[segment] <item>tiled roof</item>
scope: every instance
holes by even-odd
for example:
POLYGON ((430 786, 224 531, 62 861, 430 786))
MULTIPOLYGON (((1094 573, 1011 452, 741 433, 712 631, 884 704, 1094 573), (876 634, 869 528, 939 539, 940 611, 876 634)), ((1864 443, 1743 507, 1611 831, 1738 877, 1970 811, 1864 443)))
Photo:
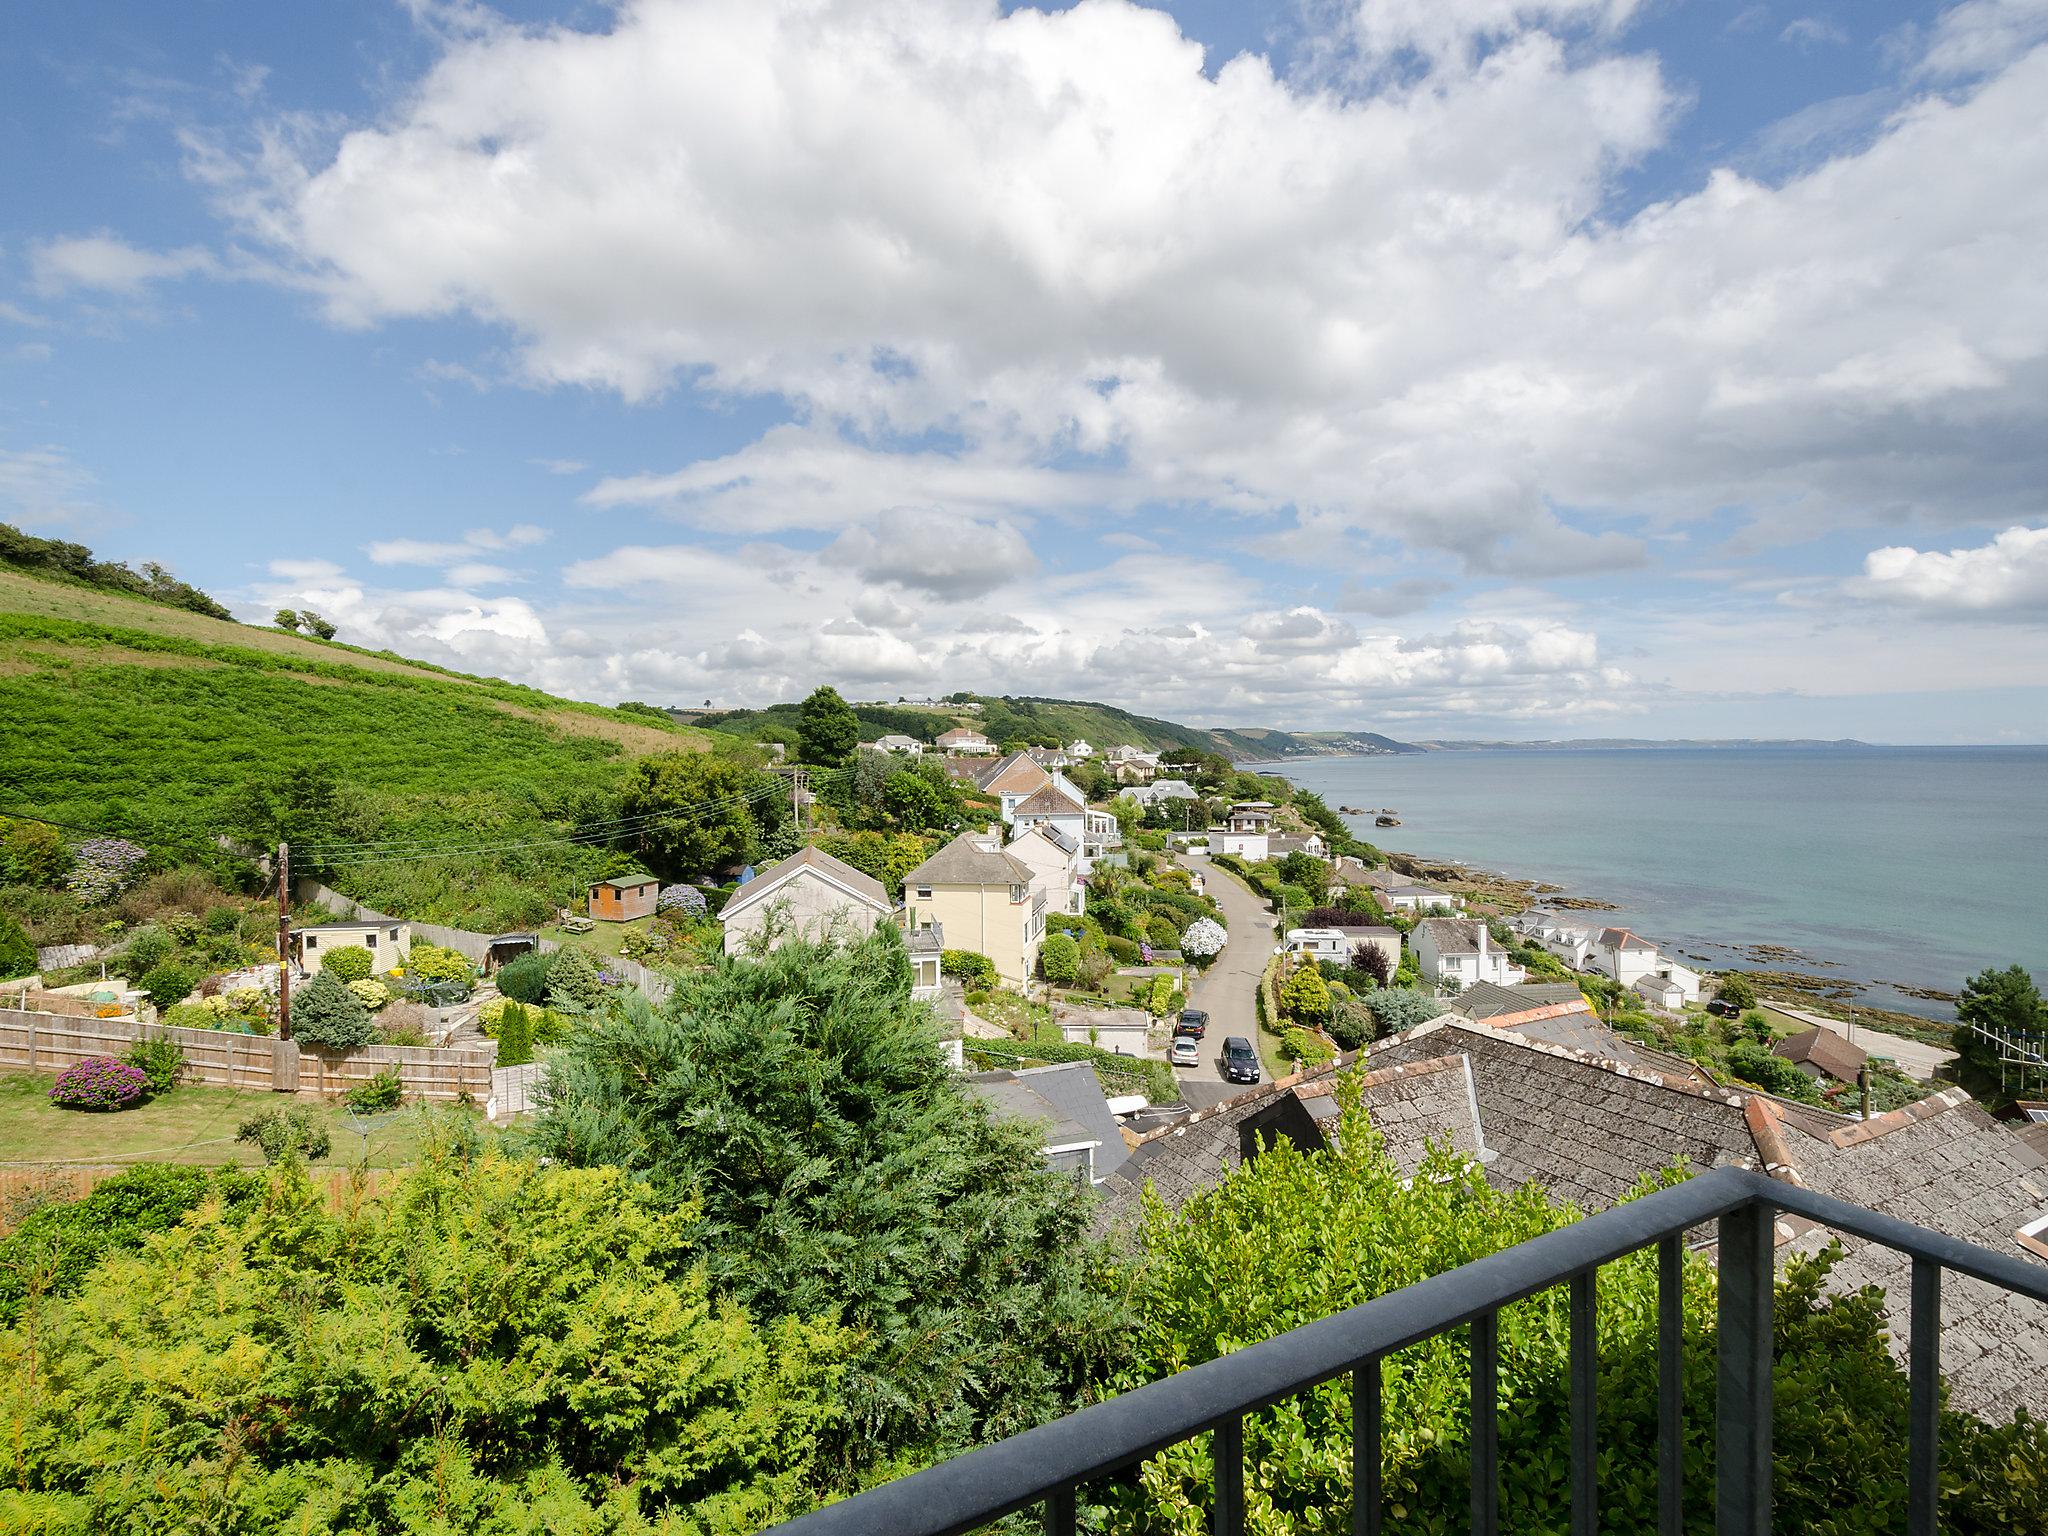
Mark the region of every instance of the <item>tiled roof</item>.
POLYGON ((1602 947, 1629 950, 1653 950, 1657 947, 1626 928, 1608 927, 1599 932, 1596 942, 1602 947))
POLYGON ((1047 771, 1025 751, 1019 751, 997 760, 985 773, 977 775, 978 786, 988 793, 1027 792, 1051 783, 1047 771))
POLYGON ((1427 931, 1439 954, 1464 953, 1477 953, 1480 949, 1481 924, 1475 919, 1443 918, 1425 918, 1416 925, 1418 933, 1427 931))
POLYGON ((1530 983, 1513 986, 1504 986, 1489 982, 1477 982, 1444 1005, 1464 1018, 1483 1021, 1563 1004, 1577 1004, 1581 1010, 1591 1011, 1578 986, 1568 982, 1530 983))
POLYGON ((1033 872, 1020 860, 1004 851, 983 848, 976 841, 977 834, 970 832, 961 834, 903 877, 906 886, 1028 884, 1033 872))
POLYGON ((721 911, 721 917, 725 918, 766 897, 781 885, 804 870, 814 871, 846 887, 886 913, 891 907, 886 890, 879 881, 839 859, 815 847, 807 846, 763 871, 736 892, 721 911))
POLYGON ((1777 1042, 1773 1047, 1773 1053, 1795 1064, 1810 1064, 1840 1082, 1853 1082, 1868 1061, 1868 1053, 1836 1032, 1818 1026, 1777 1042))
POLYGON ((1071 815, 1079 813, 1085 808, 1078 804, 1055 784, 1048 782, 1036 792, 1027 797, 1014 808, 1013 816, 1056 815, 1071 815))
POLYGON ((1056 1145, 1064 1141, 1095 1141, 1095 1176, 1099 1181, 1115 1175, 1124 1165, 1130 1152, 1122 1132, 1110 1112, 1095 1070, 1087 1061, 1016 1070, 975 1074, 967 1078, 968 1086, 1004 1115, 1048 1123, 1047 1145, 1056 1145))

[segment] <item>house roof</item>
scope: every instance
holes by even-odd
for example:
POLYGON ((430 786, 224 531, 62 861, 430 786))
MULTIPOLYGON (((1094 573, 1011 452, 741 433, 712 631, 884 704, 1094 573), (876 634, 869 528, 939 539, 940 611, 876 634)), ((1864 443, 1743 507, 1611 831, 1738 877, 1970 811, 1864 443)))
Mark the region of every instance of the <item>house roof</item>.
POLYGON ((622 890, 641 888, 648 885, 660 885, 659 879, 652 875, 643 873, 622 875, 592 882, 592 888, 605 887, 622 890))
POLYGON ((1482 981, 1472 985, 1444 1004, 1447 1008, 1465 1018, 1476 1021, 1486 1021, 1564 1005, 1576 1005, 1578 1010, 1591 1011, 1578 985, 1569 982, 1530 983, 1508 986, 1482 981))
POLYGON ((1674 979, 1654 974, 1637 978, 1631 985, 1634 989, 1644 991, 1654 991, 1666 994, 1673 991, 1683 992, 1683 986, 1674 979))
POLYGON ((319 932, 331 930, 354 930, 406 925, 407 920, 382 916, 342 920, 315 924, 293 924, 291 930, 294 934, 304 932, 319 932))
POLYGON ((1081 813, 1084 809, 1054 783, 1047 782, 1044 786, 1020 802, 1013 810, 1013 816, 1072 815, 1081 813))
POLYGON ((904 876, 905 886, 1028 884, 1034 873, 1022 861, 1005 851, 985 849, 975 839, 982 834, 962 833, 904 876))
POLYGON ((1818 1026, 1776 1042, 1773 1053, 1793 1063, 1811 1065, 1839 1081, 1852 1083, 1869 1060, 1868 1053, 1836 1032, 1818 1026))
POLYGON ((1029 791, 1048 784, 1050 780, 1047 771, 1026 752, 1018 751, 1001 758, 976 778, 980 788, 989 793, 1029 791))
POLYGON ((1130 1151, 1108 1106, 1093 1066, 1085 1061, 1032 1068, 973 1074, 966 1079, 968 1087, 1004 1116, 1047 1123, 1047 1146, 1080 1141, 1096 1141, 1094 1174, 1099 1181, 1116 1173, 1124 1164, 1130 1151))
POLYGON ((879 881, 816 847, 806 846, 758 874, 733 894, 719 914, 722 921, 764 899, 799 875, 808 873, 838 887, 849 896, 886 914, 892 910, 886 889, 879 881))
POLYGON ((924 744, 916 738, 901 734, 887 734, 878 738, 874 745, 881 748, 910 747, 919 747, 924 744))
POLYGON ((936 921, 905 933, 904 937, 906 950, 913 955, 943 954, 945 946, 943 925, 936 921))
POLYGON ((961 727, 957 727, 940 734, 935 740, 941 745, 969 741, 987 741, 986 736, 977 730, 961 727))
POLYGON ((1596 939, 1597 944, 1604 948, 1613 948, 1621 950, 1655 950, 1655 945, 1623 927, 1609 927, 1601 930, 1596 939))
POLYGON ((1415 926, 1418 933, 1427 932, 1439 954, 1462 953, 1476 953, 1480 952, 1482 926, 1477 919, 1451 918, 1424 918, 1415 926))

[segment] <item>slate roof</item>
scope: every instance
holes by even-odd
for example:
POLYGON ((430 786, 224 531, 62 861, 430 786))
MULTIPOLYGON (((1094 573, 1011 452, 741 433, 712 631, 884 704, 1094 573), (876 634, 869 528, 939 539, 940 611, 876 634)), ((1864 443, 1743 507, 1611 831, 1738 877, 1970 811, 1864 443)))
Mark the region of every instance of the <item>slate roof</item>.
POLYGON ((739 889, 728 901, 720 914, 722 920, 764 898, 803 870, 813 871, 851 890, 884 912, 892 910, 886 889, 879 881, 816 847, 807 846, 761 872, 739 889))
POLYGON ((976 840, 980 833, 962 833, 904 876, 905 886, 1029 884, 1033 872, 1020 860, 1004 851, 984 848, 976 840))
POLYGON ((1445 1003, 1445 1007, 1465 1018, 1480 1021, 1566 1004, 1575 1004, 1586 1012, 1591 1009, 1577 985, 1569 982, 1532 983, 1509 986, 1479 981, 1445 1003))
POLYGON ((1072 815, 1081 813, 1084 808, 1053 783, 1049 782, 1019 803, 1013 810, 1013 816, 1054 815, 1072 815))
POLYGON ((1116 1174, 1124 1165, 1130 1152, 1121 1130, 1109 1109, 1093 1066, 1085 1061, 1006 1071, 973 1074, 966 1079, 969 1088, 988 1101, 1001 1115, 1045 1123, 1047 1146, 1077 1141, 1096 1141, 1094 1174, 1099 1182, 1116 1174))
MULTIPOLYGON (((1799 1181, 1815 1190, 1997 1251, 2022 1257, 2039 1257, 2017 1240, 2018 1228, 2048 1215, 2048 1161, 2010 1128, 1994 1120, 1960 1090, 1950 1090, 1865 1122, 1759 1099, 1778 1126, 1799 1181)), ((2048 1307, 1950 1272, 1942 1277, 1941 1367, 1950 1384, 1951 1406, 1999 1421, 2022 1405, 2038 1416, 2048 1401, 2048 1307)), ((1844 1237, 1847 1255, 1831 1279, 1838 1288, 1877 1284, 1886 1289, 1895 1353, 1902 1353, 1911 1332, 1905 1303, 1910 1287, 1910 1259, 1884 1247, 1844 1237)), ((1800 1247, 1818 1247, 1829 1234, 1804 1231, 1800 1247)))
POLYGON ((1482 925, 1475 919, 1445 918, 1424 918, 1416 926, 1417 930, 1428 932, 1439 954, 1479 953, 1482 925))
POLYGON ((1853 1083, 1869 1060, 1868 1053, 1836 1032, 1818 1026, 1778 1041, 1773 1047, 1773 1053, 1797 1065, 1810 1065, 1830 1077, 1844 1083, 1853 1083))

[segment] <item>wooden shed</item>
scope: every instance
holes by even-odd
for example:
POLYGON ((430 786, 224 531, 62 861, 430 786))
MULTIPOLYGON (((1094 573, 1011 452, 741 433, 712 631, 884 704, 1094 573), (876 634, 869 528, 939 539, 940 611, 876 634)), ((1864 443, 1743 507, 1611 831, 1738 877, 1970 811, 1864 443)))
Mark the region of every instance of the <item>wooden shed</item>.
POLYGON ((593 919, 624 922, 653 915, 662 883, 652 875, 626 875, 596 882, 588 888, 588 913, 593 919))

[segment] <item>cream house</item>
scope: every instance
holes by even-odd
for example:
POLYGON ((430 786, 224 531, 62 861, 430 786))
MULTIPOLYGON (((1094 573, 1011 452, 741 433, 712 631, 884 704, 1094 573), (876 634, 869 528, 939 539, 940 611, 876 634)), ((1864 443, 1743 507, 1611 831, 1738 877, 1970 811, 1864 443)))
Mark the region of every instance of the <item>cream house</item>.
POLYGON ((893 910, 884 887, 870 876, 813 847, 807 847, 765 870, 739 888, 718 915, 724 930, 724 952, 730 955, 760 947, 771 949, 794 938, 815 942, 857 940, 891 918, 893 910))
POLYGON ((340 947, 366 948, 371 957, 373 974, 381 974, 403 965, 409 955, 412 939, 410 924, 388 918, 333 922, 294 928, 291 932, 291 959, 304 976, 318 974, 325 956, 340 947))
POLYGON ((1007 845, 1006 851, 1032 868, 1034 885, 1045 893, 1047 913, 1079 915, 1084 911, 1086 886, 1082 881, 1081 847, 1072 837, 1046 825, 1033 825, 1021 831, 1007 845))
POLYGON ((963 833, 904 876, 904 926, 913 933, 934 923, 942 924, 948 946, 986 955, 1005 984, 1021 987, 1033 974, 1044 931, 1049 896, 1035 884, 1033 867, 1001 847, 999 838, 990 832, 963 833))

